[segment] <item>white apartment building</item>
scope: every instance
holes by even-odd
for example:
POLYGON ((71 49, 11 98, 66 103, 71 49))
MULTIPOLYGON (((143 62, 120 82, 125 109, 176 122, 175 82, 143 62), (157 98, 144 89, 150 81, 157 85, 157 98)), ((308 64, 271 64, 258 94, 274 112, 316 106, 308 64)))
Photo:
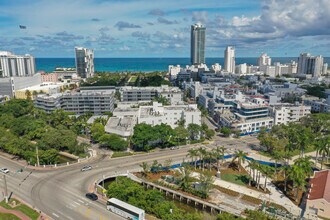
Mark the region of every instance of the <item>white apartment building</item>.
POLYGON ((192 123, 196 124, 201 125, 201 113, 196 104, 190 105, 180 105, 164 106, 157 102, 153 102, 153 106, 139 106, 138 117, 137 123, 144 123, 149 124, 153 126, 162 124, 163 123, 169 125, 173 128, 177 127, 180 120, 185 120, 185 127, 192 123))
POLYGON ((278 103, 280 104, 275 104, 269 107, 270 116, 274 118, 274 125, 284 124, 285 125, 289 123, 290 122, 294 122, 298 121, 303 117, 308 115, 311 114, 311 106, 308 106, 303 104, 295 103, 297 104, 282 103, 278 103))
POLYGON ((163 97, 167 99, 170 103, 171 105, 180 104, 183 102, 183 94, 181 90, 177 87, 171 87, 167 85, 163 85, 159 87, 136 87, 128 86, 120 87, 119 90, 121 97, 121 102, 130 102, 147 101, 151 101, 155 98, 158 97, 163 97))
POLYGON ((260 57, 259 57, 257 61, 259 67, 260 66, 270 66, 271 64, 271 59, 266 53, 262 53, 260 57))
POLYGON ((75 56, 76 70, 78 75, 82 78, 88 78, 93 76, 94 74, 94 50, 81 47, 75 47, 75 56))
POLYGON ((40 108, 44 110, 49 113, 57 109, 62 109, 68 112, 72 112, 79 115, 84 114, 90 112, 96 115, 101 115, 108 112, 113 112, 114 108, 114 91, 101 91, 103 90, 95 91, 89 90, 85 90, 80 92, 73 92, 57 93, 50 95, 46 94, 38 95, 34 101, 35 107, 40 108))
POLYGON ((238 75, 243 75, 247 74, 247 65, 248 64, 245 63, 237 65, 235 69, 235 73, 240 74, 238 75))
POLYGON ((173 65, 169 65, 168 69, 169 77, 171 81, 177 79, 177 76, 181 70, 181 69, 180 65, 176 65, 176 66, 173 65))
POLYGON ((36 72, 35 62, 35 58, 32 56, 28 54, 24 55, 17 55, 10 53, 12 52, 4 51, 0 51, 0 78, 13 77, 33 76, 36 72))
POLYGON ((330 112, 330 90, 326 90, 327 98, 328 99, 310 99, 304 100, 304 104, 310 106, 311 106, 311 111, 314 112, 319 113, 323 113, 330 112))
POLYGON ((224 65, 224 70, 230 73, 234 73, 235 71, 235 48, 233 46, 229 46, 225 49, 224 56, 225 60, 224 65))

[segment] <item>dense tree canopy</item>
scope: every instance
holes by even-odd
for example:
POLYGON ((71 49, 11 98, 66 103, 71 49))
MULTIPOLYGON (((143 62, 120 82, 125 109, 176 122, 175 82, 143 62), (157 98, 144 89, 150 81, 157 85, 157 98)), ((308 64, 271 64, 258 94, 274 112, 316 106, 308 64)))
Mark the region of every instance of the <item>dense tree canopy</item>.
POLYGON ((4 151, 24 159, 33 164, 36 163, 36 148, 39 148, 39 159, 41 164, 59 163, 58 151, 65 151, 79 155, 85 153, 85 146, 79 145, 76 140, 77 135, 84 131, 86 127, 83 122, 87 120, 87 117, 75 118, 70 118, 68 113, 63 112, 62 110, 56 111, 48 115, 44 111, 34 108, 31 100, 21 100, 13 99, 0 106, 0 148, 4 151), (77 124, 81 124, 81 126, 78 129, 77 124))
POLYGON ((186 213, 181 209, 177 208, 173 202, 166 201, 161 192, 154 190, 145 190, 145 188, 137 183, 125 177, 117 177, 117 181, 112 182, 109 186, 107 192, 107 197, 113 197, 145 210, 148 213, 154 214, 157 218, 165 220, 195 220, 202 219, 200 215, 193 213, 186 213))

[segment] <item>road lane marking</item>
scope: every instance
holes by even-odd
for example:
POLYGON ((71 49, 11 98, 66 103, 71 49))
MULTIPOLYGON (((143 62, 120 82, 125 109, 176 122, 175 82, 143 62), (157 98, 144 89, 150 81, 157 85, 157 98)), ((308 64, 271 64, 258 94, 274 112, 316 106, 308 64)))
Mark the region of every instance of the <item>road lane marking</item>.
POLYGON ((75 204, 79 206, 81 205, 81 204, 75 201, 74 202, 75 204))
POLYGON ((77 199, 80 203, 84 204, 84 201, 83 201, 79 199, 77 199))
POLYGON ((55 216, 55 217, 59 218, 59 215, 55 214, 57 213, 53 213, 51 214, 55 216))

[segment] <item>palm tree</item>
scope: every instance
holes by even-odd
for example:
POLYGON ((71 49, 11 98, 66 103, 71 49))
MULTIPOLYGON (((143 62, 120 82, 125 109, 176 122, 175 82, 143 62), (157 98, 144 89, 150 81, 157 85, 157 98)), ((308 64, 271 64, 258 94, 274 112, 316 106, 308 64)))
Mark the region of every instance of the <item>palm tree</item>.
POLYGON ((213 151, 210 151, 206 152, 206 159, 208 160, 209 164, 209 171, 211 171, 211 167, 213 167, 211 165, 214 158, 216 158, 216 156, 213 151))
POLYGON ((274 150, 271 156, 271 159, 275 161, 274 162, 275 166, 274 165, 275 171, 275 175, 277 172, 277 166, 278 162, 282 160, 284 155, 284 152, 283 151, 279 151, 275 150, 275 152, 274 150))
POLYGON ((288 175, 291 169, 290 166, 286 165, 280 167, 282 172, 283 172, 284 178, 284 192, 288 191, 287 190, 287 185, 288 175))
MULTIPOLYGON (((246 166, 250 168, 250 176, 251 176, 253 181, 257 181, 254 179, 256 178, 255 171, 258 167, 259 165, 259 164, 256 160, 252 159, 251 161, 250 159, 248 166, 246 166), (253 174, 252 176, 251 171, 252 169, 253 174)), ((249 185, 251 185, 251 181, 249 181, 249 185)))
POLYGON ((193 148, 192 148, 188 150, 188 152, 187 156, 191 158, 192 159, 191 163, 195 162, 194 163, 195 170, 197 167, 197 162, 198 150, 197 150, 193 148))
POLYGON ((298 165, 293 165, 290 170, 289 174, 289 178, 293 181, 293 185, 296 189, 296 202, 298 199, 298 193, 300 188, 302 188, 303 189, 306 183, 305 180, 306 176, 305 174, 305 170, 301 167, 298 165))
POLYGON ((325 157, 327 156, 328 157, 330 153, 330 143, 329 145, 330 140, 330 136, 326 136, 316 141, 315 145, 316 153, 317 151, 316 160, 316 166, 317 164, 317 158, 318 154, 321 155, 321 170, 322 170, 325 157))
MULTIPOLYGON (((213 152, 217 162, 217 170, 219 171, 220 168, 218 167, 220 167, 219 162, 221 158, 222 162, 224 159, 225 147, 222 146, 222 147, 217 146, 214 150, 213 148, 213 152)), ((223 162, 222 163, 223 165, 223 162)))
POLYGON ((204 192, 206 197, 207 197, 210 190, 215 179, 211 172, 206 172, 208 171, 200 173, 199 179, 202 187, 201 188, 203 192, 204 192))
POLYGON ((204 159, 206 155, 206 149, 204 147, 200 147, 198 150, 198 154, 200 159, 202 162, 202 169, 204 172, 204 159))
POLYGON ((149 173, 150 168, 149 164, 146 162, 142 162, 144 163, 140 164, 140 166, 143 170, 143 176, 147 176, 148 171, 149 173))
POLYGON ((190 175, 191 175, 191 171, 188 166, 184 166, 186 167, 181 167, 179 168, 180 172, 179 171, 180 176, 179 185, 180 188, 185 191, 189 189, 190 188, 190 184, 192 181, 192 179, 190 175))
POLYGON ((261 165, 261 171, 263 174, 265 178, 264 187, 264 191, 266 191, 266 188, 267 178, 271 177, 274 172, 273 168, 267 165, 261 165))
POLYGON ((241 164, 245 162, 245 158, 247 155, 246 153, 241 150, 239 150, 235 152, 235 155, 232 161, 233 163, 237 158, 238 166, 239 172, 240 170, 241 164))
POLYGON ((309 177, 313 174, 313 170, 312 168, 314 163, 311 160, 311 156, 304 156, 306 157, 302 157, 295 160, 294 165, 301 167, 303 169, 305 176, 305 178, 309 177))

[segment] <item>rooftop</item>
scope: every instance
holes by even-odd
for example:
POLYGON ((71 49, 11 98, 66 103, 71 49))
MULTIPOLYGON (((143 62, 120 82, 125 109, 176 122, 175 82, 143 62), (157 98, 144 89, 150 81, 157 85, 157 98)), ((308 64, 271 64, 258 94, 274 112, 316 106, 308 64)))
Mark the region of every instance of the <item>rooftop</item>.
POLYGON ((311 185, 308 197, 309 200, 322 199, 322 198, 326 200, 326 201, 330 203, 330 171, 329 169, 327 170, 319 171, 314 173, 314 179, 313 177, 310 181, 310 185, 311 185))

